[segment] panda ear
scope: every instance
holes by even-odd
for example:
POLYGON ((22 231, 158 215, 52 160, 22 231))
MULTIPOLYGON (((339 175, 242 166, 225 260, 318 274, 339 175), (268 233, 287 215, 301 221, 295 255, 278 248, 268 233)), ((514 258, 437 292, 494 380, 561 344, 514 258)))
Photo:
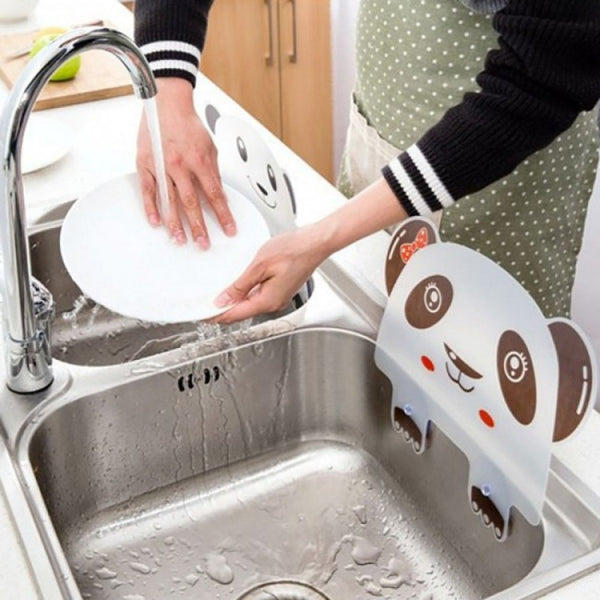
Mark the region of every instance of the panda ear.
POLYGON ((430 220, 420 217, 411 217, 402 222, 393 235, 387 252, 385 273, 388 295, 390 294, 398 278, 406 265, 408 261, 415 252, 432 244, 440 241, 437 230, 430 220))
POLYGON ((205 111, 206 121, 209 127, 213 134, 217 133, 216 132, 216 121, 220 118, 220 114, 216 108, 211 104, 207 104, 205 111))
POLYGON ((296 216, 297 213, 296 208, 296 204, 295 197, 292 185, 290 180, 286 172, 283 172, 283 177, 287 187, 291 201, 293 214, 296 216))
POLYGON ((593 407, 595 396, 597 375, 595 357, 591 346, 585 336, 573 322, 565 319, 555 319, 548 324, 556 348, 559 365, 559 382, 555 424, 553 438, 555 442, 563 440, 572 434, 582 423, 593 407))

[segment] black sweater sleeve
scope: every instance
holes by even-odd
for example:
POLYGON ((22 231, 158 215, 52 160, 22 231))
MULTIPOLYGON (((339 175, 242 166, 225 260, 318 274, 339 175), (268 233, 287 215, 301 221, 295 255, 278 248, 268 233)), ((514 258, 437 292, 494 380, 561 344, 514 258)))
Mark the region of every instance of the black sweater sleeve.
POLYGON ((146 56, 156 77, 171 76, 183 78, 195 85, 197 70, 206 35, 208 15, 213 0, 136 0, 134 17, 135 21, 135 41, 146 56))
POLYGON ((481 91, 466 94, 461 103, 453 108, 414 145, 383 169, 384 176, 409 214, 423 214, 449 205, 467 194, 476 192, 509 173, 528 156, 547 145, 572 125, 579 113, 593 109, 600 96, 600 0, 510 0, 507 6, 493 17, 493 26, 499 34, 499 46, 488 54, 484 69, 477 78, 481 91))

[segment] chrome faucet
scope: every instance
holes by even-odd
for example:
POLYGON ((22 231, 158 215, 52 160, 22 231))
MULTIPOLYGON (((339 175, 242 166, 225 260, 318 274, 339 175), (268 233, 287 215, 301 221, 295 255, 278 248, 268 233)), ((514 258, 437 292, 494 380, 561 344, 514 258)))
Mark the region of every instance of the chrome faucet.
POLYGON ((53 300, 49 292, 31 276, 31 271, 21 171, 21 151, 25 128, 30 113, 41 90, 59 66, 74 56, 88 50, 102 49, 114 54, 123 64, 130 74, 136 95, 143 99, 152 98, 156 93, 155 81, 145 57, 129 37, 110 28, 82 28, 62 35, 36 54, 18 78, 5 104, 0 122, 0 139, 2 143, 2 168, 0 172, 0 229, 4 266, 3 308, 5 343, 6 380, 9 388, 17 393, 32 393, 43 389, 52 383, 52 356, 50 342, 50 326, 54 310, 53 300))

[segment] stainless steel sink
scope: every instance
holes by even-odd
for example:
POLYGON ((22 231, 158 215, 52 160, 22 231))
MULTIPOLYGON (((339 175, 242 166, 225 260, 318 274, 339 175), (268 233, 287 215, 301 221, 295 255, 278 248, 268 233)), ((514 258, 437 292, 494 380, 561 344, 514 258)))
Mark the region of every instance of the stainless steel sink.
POLYGON ((564 581, 597 567, 600 557, 600 507, 597 499, 557 463, 552 470, 542 525, 532 528, 517 512, 512 515, 512 534, 501 544, 468 505, 466 459, 438 429, 433 432, 431 448, 417 457, 390 424, 391 384, 373 363, 374 343, 370 337, 338 329, 310 328, 221 352, 141 376, 122 371, 119 377, 73 381, 64 391, 42 402, 20 429, 14 449, 41 534, 67 596, 100 599, 154 600, 166 598, 256 600, 441 599, 471 600, 485 598, 512 600, 535 598, 564 581))
POLYGON ((109 310, 86 297, 69 275, 62 261, 59 244, 61 224, 69 205, 59 206, 46 216, 29 234, 32 274, 50 290, 56 303, 56 315, 52 325, 51 340, 54 358, 72 364, 90 366, 103 366, 132 361, 163 353, 186 344, 222 336, 256 324, 286 316, 305 304, 312 292, 312 282, 308 282, 285 310, 270 315, 258 317, 247 323, 222 326, 203 323, 157 324, 124 317, 109 310))

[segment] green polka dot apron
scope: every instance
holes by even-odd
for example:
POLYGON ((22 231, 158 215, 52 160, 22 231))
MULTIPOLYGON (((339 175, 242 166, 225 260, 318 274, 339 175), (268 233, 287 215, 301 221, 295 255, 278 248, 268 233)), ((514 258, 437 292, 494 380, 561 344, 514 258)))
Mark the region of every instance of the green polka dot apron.
MULTIPOLYGON (((380 176, 380 168, 415 142, 470 90, 478 89, 474 78, 483 67, 486 53, 496 45, 497 35, 492 26, 492 16, 469 11, 459 0, 363 0, 359 8, 356 46, 357 74, 352 111, 338 182, 339 188, 350 197, 380 176)), ((581 114, 571 128, 549 146, 529 157, 514 172, 477 193, 460 199, 454 206, 433 217, 439 224, 442 239, 466 245, 490 257, 522 283, 548 317, 569 315, 577 255, 580 249, 587 206, 593 186, 598 159, 596 114, 581 114)))

